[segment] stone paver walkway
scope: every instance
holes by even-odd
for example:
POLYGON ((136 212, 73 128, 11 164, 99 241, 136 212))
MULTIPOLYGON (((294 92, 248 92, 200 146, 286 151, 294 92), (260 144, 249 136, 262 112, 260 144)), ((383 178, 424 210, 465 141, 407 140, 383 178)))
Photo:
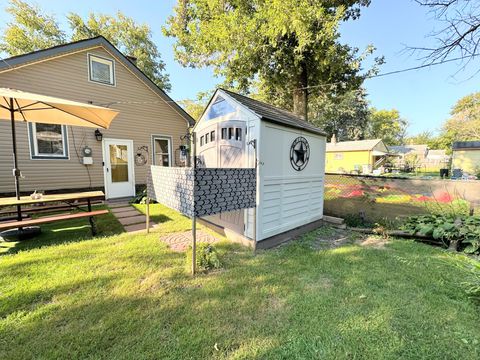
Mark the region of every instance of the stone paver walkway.
MULTIPOLYGON (((140 212, 134 207, 129 203, 128 199, 123 200, 113 200, 107 201, 107 204, 110 208, 111 212, 118 220, 123 226, 126 232, 133 232, 143 230, 146 228, 146 216, 140 212)), ((156 224, 150 220, 150 229, 156 224)))
MULTIPOLYGON (((182 232, 169 234, 164 236, 160 237, 160 241, 166 243, 171 250, 179 252, 186 251, 192 242, 192 234, 190 230, 186 232, 182 232)), ((215 236, 202 230, 197 230, 197 243, 205 242, 211 244, 219 241, 215 236)))

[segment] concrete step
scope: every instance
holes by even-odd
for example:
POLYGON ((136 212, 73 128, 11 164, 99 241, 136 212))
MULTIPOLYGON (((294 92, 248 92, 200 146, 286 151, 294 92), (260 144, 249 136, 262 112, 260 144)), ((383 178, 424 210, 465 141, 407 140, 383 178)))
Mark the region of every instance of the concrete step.
POLYGON ((145 224, 146 220, 146 216, 144 215, 138 214, 138 215, 130 217, 120 218, 118 218, 118 220, 121 224, 125 226, 126 225, 138 224, 142 223, 145 224))
MULTIPOLYGON (((138 223, 140 224, 136 224, 128 225, 124 226, 125 231, 128 232, 134 232, 144 230, 146 229, 146 224, 144 223, 138 223)), ((156 225, 154 223, 150 222, 150 228, 152 228, 156 225)))
POLYGON ((132 209, 134 210, 119 212, 120 213, 115 213, 115 216, 118 218, 116 219, 120 219, 132 217, 140 215, 144 215, 142 213, 138 212, 139 211, 132 209))

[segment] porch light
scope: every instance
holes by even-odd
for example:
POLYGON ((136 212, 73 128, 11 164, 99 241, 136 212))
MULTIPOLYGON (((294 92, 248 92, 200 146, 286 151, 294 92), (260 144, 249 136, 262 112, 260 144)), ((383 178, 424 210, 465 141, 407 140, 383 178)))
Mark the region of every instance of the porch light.
POLYGON ((96 140, 98 141, 102 141, 103 138, 103 134, 101 133, 99 129, 96 129, 94 133, 95 135, 96 140))

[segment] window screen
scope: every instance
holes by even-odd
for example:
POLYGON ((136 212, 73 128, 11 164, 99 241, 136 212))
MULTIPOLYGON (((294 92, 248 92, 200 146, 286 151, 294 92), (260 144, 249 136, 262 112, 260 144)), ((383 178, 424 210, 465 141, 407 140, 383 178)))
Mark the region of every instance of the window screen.
POLYGON ((109 85, 115 85, 114 74, 114 64, 113 60, 103 58, 91 55, 89 55, 89 64, 90 80, 96 82, 109 85))

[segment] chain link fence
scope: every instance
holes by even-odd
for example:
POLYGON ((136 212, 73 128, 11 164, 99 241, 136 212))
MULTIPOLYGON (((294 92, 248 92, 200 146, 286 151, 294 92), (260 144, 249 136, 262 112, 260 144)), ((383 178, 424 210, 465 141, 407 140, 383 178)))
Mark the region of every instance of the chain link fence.
POLYGON ((431 179, 411 179, 380 176, 370 176, 326 173, 325 181, 324 214, 351 219, 356 219, 365 222, 397 221, 410 215, 426 213, 468 213, 474 211, 480 214, 480 181, 439 180, 431 179))

